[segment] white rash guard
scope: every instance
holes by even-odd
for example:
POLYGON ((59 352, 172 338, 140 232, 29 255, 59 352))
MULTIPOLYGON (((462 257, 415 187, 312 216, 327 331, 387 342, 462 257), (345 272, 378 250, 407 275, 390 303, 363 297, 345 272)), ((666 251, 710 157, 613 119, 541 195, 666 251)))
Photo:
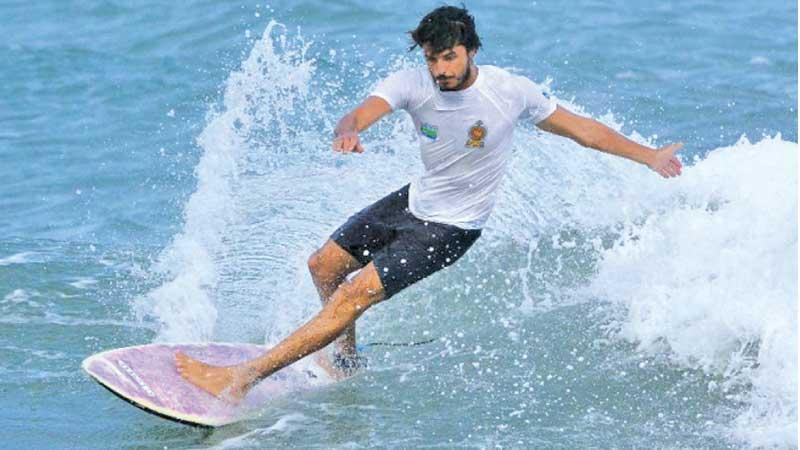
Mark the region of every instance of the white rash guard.
POLYGON ((556 103, 545 94, 539 86, 525 77, 513 75, 495 66, 480 65, 476 81, 469 88, 458 91, 440 91, 426 67, 396 72, 380 82, 371 94, 387 101, 393 110, 404 109, 411 115, 420 139, 421 156, 425 171, 421 176, 411 182, 409 197, 409 210, 419 219, 448 224, 467 229, 480 229, 489 217, 511 153, 511 142, 516 120, 527 117, 537 124, 556 111, 556 103))

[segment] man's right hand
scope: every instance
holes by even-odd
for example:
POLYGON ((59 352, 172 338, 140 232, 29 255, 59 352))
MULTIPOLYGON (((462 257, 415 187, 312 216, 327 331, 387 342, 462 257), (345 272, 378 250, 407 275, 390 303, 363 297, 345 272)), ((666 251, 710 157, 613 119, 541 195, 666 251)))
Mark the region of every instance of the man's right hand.
POLYGON ((362 153, 364 150, 360 142, 358 133, 354 131, 347 131, 349 132, 344 132, 335 137, 332 144, 332 150, 343 153, 362 153))
POLYGON ((391 107, 387 101, 380 97, 374 96, 369 96, 364 102, 351 112, 347 114, 339 121, 334 132, 335 136, 332 145, 332 150, 343 153, 363 153, 364 150, 360 142, 358 132, 367 128, 380 118, 391 112, 391 107))

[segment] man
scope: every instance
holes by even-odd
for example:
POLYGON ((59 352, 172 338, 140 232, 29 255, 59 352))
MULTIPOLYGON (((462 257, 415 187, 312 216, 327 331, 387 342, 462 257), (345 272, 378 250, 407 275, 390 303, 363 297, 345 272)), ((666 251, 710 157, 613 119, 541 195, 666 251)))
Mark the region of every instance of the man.
POLYGON ((213 367, 182 354, 175 355, 178 369, 186 379, 213 394, 234 401, 243 397, 257 382, 284 367, 319 350, 341 336, 335 346, 334 365, 347 374, 360 365, 355 350, 355 320, 370 307, 394 295, 410 285, 457 261, 476 240, 489 216, 510 155, 512 132, 519 117, 532 121, 543 130, 571 138, 582 145, 643 163, 665 178, 680 175, 682 166, 674 154, 683 145, 673 144, 656 150, 637 144, 594 120, 578 116, 559 106, 532 81, 492 66, 476 66, 473 59, 481 45, 472 16, 463 8, 443 6, 426 15, 410 36, 423 51, 428 67, 397 72, 381 82, 363 103, 341 119, 336 128, 332 148, 341 153, 364 152, 358 134, 392 111, 402 109, 410 113, 419 134, 424 173, 415 181, 350 217, 309 260, 310 272, 324 304, 320 313, 259 358, 231 367, 213 367), (347 275, 359 270, 349 281, 347 275))

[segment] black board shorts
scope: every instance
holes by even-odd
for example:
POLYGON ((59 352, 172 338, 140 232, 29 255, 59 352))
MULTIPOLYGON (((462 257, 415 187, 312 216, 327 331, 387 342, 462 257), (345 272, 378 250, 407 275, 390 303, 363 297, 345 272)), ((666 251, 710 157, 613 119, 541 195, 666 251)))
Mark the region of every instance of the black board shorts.
POLYGON ((481 234, 480 229, 464 229, 451 225, 422 220, 414 216, 408 208, 409 184, 353 215, 331 235, 331 239, 351 255, 363 265, 373 262, 379 274, 387 299, 420 280, 454 263, 468 250, 481 234))

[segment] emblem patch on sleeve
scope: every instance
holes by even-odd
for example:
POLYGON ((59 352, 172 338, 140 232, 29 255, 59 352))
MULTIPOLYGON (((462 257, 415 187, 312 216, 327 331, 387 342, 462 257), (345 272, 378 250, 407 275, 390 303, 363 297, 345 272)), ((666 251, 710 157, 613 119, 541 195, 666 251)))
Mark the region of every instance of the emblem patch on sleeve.
POLYGON ((482 121, 478 120, 475 124, 471 126, 468 132, 468 141, 466 142, 466 146, 472 148, 483 148, 485 138, 488 132, 482 121))

